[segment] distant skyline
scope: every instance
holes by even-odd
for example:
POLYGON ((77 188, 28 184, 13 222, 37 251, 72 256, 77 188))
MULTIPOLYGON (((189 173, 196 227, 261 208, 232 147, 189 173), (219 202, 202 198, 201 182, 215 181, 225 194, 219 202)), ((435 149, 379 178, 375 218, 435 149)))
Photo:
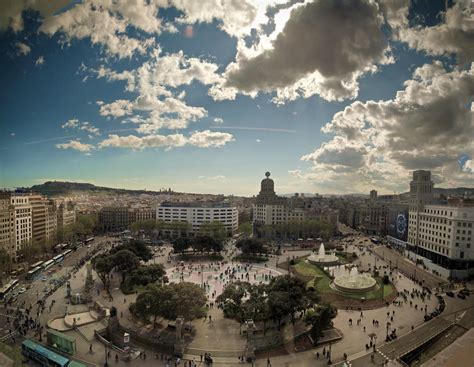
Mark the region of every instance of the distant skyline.
POLYGON ((256 196, 265 171, 271 171, 277 193, 366 194, 373 188, 381 194, 407 192, 413 169, 431 169, 436 187, 474 187, 474 61, 474 24, 470 2, 358 0, 349 1, 243 0, 238 2, 211 0, 91 1, 39 0, 35 2, 8 0, 0 3, 0 77, 2 81, 0 100, 0 188, 30 186, 51 180, 93 183, 100 186, 155 190, 168 186, 177 191, 256 196))

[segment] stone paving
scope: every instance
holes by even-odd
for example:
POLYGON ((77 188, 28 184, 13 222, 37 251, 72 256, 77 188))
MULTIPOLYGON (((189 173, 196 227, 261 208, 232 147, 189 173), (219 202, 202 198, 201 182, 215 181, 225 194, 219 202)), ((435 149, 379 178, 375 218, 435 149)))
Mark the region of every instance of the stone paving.
POLYGON ((210 262, 204 263, 193 263, 171 268, 167 270, 167 276, 170 282, 178 283, 183 281, 197 284, 204 287, 209 300, 213 301, 220 295, 228 284, 237 281, 244 281, 253 284, 268 284, 271 279, 281 274, 281 271, 265 267, 238 263, 210 262))
MULTIPOLYGON (((392 305, 378 309, 363 311, 362 318, 359 311, 339 310, 338 316, 334 320, 334 324, 344 335, 343 339, 331 345, 333 361, 341 361, 343 353, 352 356, 362 355, 366 354, 365 345, 370 339, 367 335, 372 332, 377 336, 376 345, 384 344, 386 332, 386 323, 388 319, 391 324, 389 328, 396 328, 398 336, 411 331, 411 325, 417 326, 423 322, 424 311, 420 310, 421 300, 415 299, 411 306, 403 302, 401 306, 392 305), (380 321, 378 327, 372 324, 373 319, 380 321), (352 326, 348 324, 351 317, 353 321, 352 326), (360 325, 356 325, 359 318, 361 319, 360 325), (415 311, 415 304, 419 305, 415 311)), ((212 317, 211 323, 200 320, 194 321, 198 334, 190 347, 206 350, 240 350, 246 341, 240 337, 238 323, 224 319, 220 310, 215 308, 210 310, 212 317)), ((128 309, 130 303, 135 300, 136 294, 123 296, 118 288, 119 275, 115 273, 112 282, 112 289, 113 301, 108 299, 99 280, 94 275, 96 292, 93 296, 105 306, 116 306, 121 317, 120 322, 126 324, 132 322, 128 309)), ((316 350, 322 353, 322 347, 297 353, 288 345, 286 355, 271 358, 271 366, 320 366, 327 365, 326 361, 315 359, 316 350)), ((87 342, 75 332, 68 332, 76 337, 77 349, 77 356, 81 359, 98 365, 104 363, 105 357, 104 346, 95 340, 91 343, 87 342), (89 353, 90 345, 92 345, 93 352, 89 353)), ((67 306, 71 311, 73 306, 64 303, 64 288, 59 288, 48 300, 48 305, 53 299, 57 300, 50 313, 46 312, 40 316, 43 321, 65 314, 67 306)), ((158 361, 154 352, 149 349, 147 360, 135 360, 131 362, 124 362, 120 360, 117 364, 109 360, 109 365, 126 366, 165 366, 158 355, 158 361)), ((269 270, 276 270, 276 264, 285 261, 293 256, 297 257, 309 254, 310 250, 301 251, 287 251, 278 257, 271 257, 267 264, 269 270)), ((420 289, 418 285, 414 284, 411 280, 400 274, 395 274, 396 285, 399 290, 408 289, 420 289)), ((85 269, 82 268, 71 281, 73 291, 82 287, 85 280, 85 269)), ((167 252, 161 256, 157 256, 154 262, 162 263, 168 268, 175 268, 181 264, 173 260, 168 262, 167 252)), ((375 262, 374 255, 367 253, 357 260, 362 270, 375 262)), ((215 363, 214 366, 239 364, 237 359, 215 363)), ((429 313, 436 305, 436 300, 434 296, 426 303, 429 313)), ((255 366, 266 366, 266 358, 256 361, 255 366)), ((377 265, 387 266, 383 260, 377 260, 377 265)), ((115 355, 112 351, 112 360, 115 355)), ((355 250, 350 247, 349 251, 355 250)))

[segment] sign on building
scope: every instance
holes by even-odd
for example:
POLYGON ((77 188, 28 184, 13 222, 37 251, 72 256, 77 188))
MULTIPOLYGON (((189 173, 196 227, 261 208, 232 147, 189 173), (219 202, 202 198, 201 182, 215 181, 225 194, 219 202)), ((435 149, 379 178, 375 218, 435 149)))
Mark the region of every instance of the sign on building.
POLYGON ((51 329, 47 329, 47 343, 48 345, 57 349, 63 352, 71 355, 75 354, 76 348, 76 342, 75 338, 51 329))

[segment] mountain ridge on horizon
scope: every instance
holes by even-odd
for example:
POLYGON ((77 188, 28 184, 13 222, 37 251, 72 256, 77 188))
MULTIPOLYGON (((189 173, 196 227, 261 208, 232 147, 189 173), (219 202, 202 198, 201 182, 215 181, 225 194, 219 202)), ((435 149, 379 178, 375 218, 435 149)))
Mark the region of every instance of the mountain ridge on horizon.
MULTIPOLYGON (((217 196, 220 194, 211 194, 176 192, 170 189, 155 190, 139 189, 133 189, 117 188, 102 186, 97 186, 93 184, 85 182, 63 181, 46 181, 46 182, 28 187, 17 188, 17 190, 34 191, 49 196, 55 196, 64 195, 75 191, 108 192, 118 194, 149 194, 153 195, 168 194, 172 195, 177 194, 213 195, 217 196)), ((432 193, 439 195, 463 195, 467 192, 474 196, 474 188, 462 187, 458 187, 456 188, 434 188, 432 193)), ((322 194, 323 197, 339 196, 340 197, 347 197, 351 196, 364 198, 369 196, 368 194, 356 193, 351 193, 349 194, 322 194)), ((301 193, 306 197, 312 197, 316 195, 312 193, 301 193)), ((280 196, 289 197, 295 195, 286 193, 284 194, 280 194, 280 196)), ((406 195, 410 192, 404 192, 395 195, 406 195)))

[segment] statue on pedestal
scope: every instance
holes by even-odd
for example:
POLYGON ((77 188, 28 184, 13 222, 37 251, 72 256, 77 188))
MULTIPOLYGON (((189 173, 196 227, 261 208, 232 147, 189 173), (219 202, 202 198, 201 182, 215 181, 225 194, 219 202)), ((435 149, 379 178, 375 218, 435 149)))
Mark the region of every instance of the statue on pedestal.
POLYGON ((184 354, 185 348, 183 337, 183 332, 184 318, 180 316, 176 319, 176 335, 174 347, 174 355, 181 358, 184 354))
POLYGON ((245 348, 244 355, 245 360, 250 362, 254 360, 255 360, 256 355, 255 350, 255 341, 254 336, 255 326, 254 321, 250 319, 245 322, 247 334, 247 340, 245 348))

